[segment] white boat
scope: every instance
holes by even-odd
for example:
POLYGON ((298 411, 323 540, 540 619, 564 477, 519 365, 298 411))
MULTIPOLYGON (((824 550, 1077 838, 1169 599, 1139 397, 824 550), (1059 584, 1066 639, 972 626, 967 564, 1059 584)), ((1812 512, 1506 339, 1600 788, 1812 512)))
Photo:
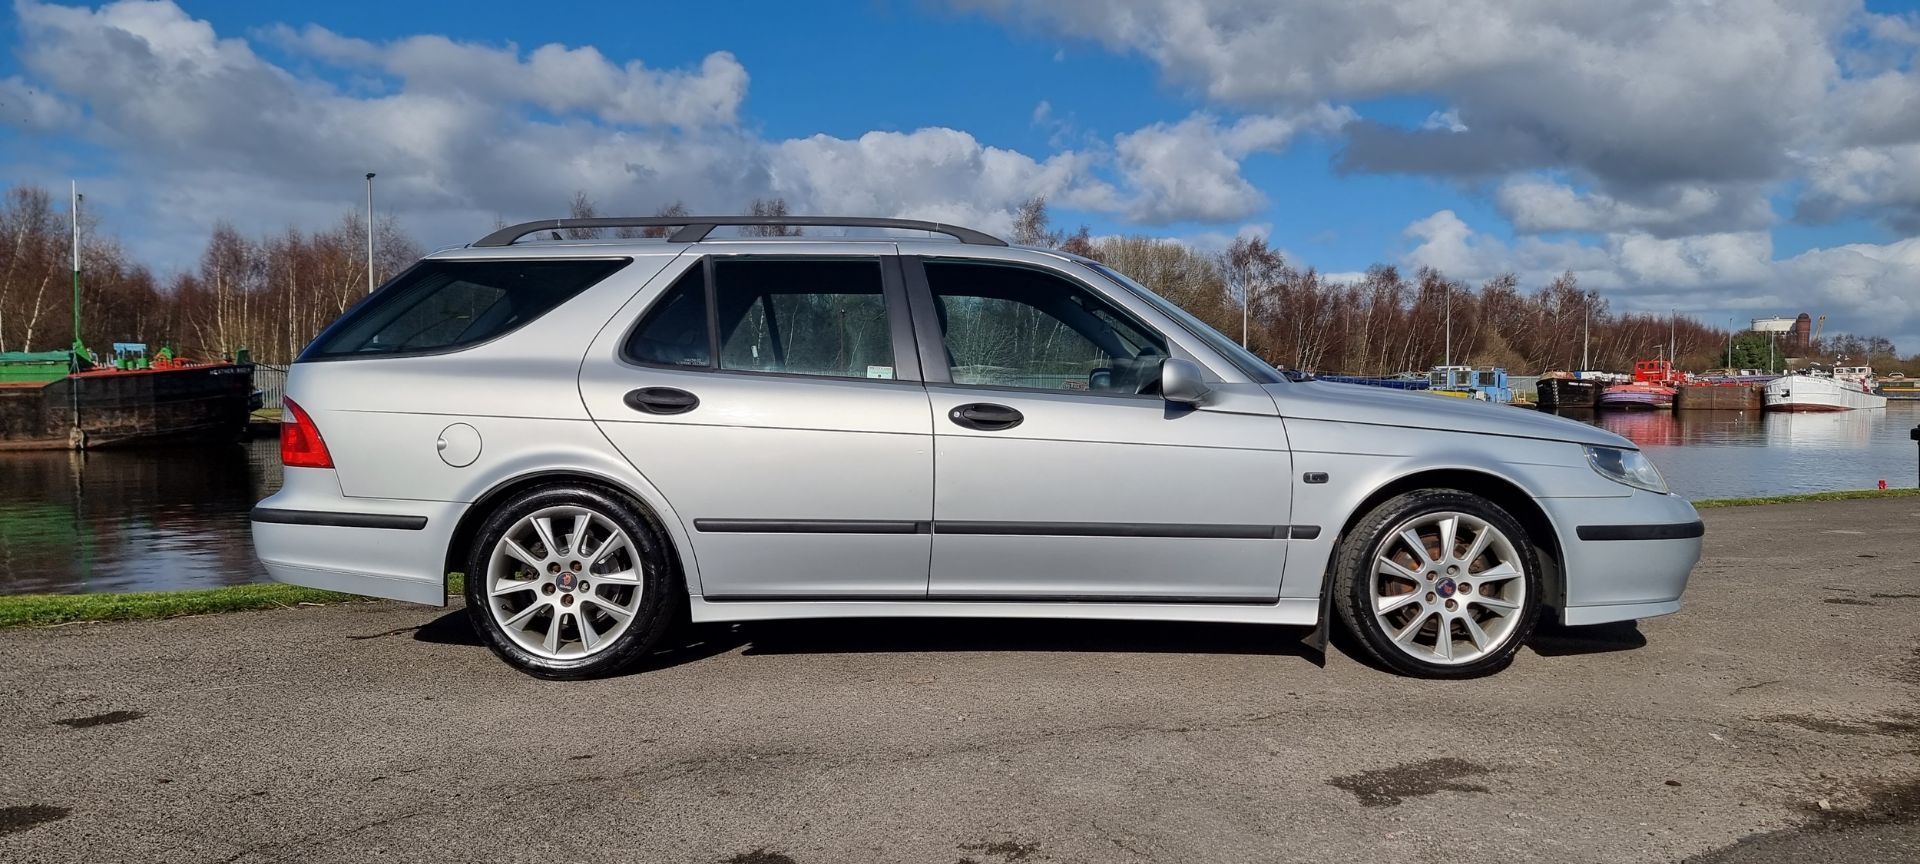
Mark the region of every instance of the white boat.
POLYGON ((1886 408, 1887 398, 1874 392, 1876 380, 1870 367, 1835 367, 1830 371, 1814 369, 1781 377, 1769 382, 1764 389, 1764 409, 1771 411, 1839 411, 1886 408))

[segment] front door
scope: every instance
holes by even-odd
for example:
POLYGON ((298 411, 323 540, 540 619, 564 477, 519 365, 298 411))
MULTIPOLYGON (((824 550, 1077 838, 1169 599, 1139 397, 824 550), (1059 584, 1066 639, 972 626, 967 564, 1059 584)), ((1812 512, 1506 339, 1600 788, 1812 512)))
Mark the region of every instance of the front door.
POLYGON ((694 260, 683 272, 663 274, 639 299, 646 308, 610 325, 582 368, 581 389, 590 412, 619 451, 667 498, 691 538, 701 580, 692 589, 709 600, 925 597, 928 570, 933 470, 928 401, 921 385, 895 256, 855 254, 836 258, 689 254, 694 260))
POLYGON ((929 374, 936 452, 933 549, 929 591, 934 598, 1253 602, 1277 599, 1288 533, 1290 456, 1273 401, 1259 386, 1220 384, 1217 401, 1199 410, 1172 405, 1157 396, 1158 366, 1173 350, 1167 338, 1082 284, 1038 267, 927 258, 914 290, 936 318, 948 375, 929 374))

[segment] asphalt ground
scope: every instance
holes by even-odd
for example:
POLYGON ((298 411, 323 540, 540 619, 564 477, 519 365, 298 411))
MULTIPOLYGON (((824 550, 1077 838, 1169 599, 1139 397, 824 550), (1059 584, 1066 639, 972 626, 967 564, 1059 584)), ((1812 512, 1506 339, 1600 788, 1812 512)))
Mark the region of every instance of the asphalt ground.
POLYGON ((1395 678, 1336 650, 1321 667, 1296 630, 1242 626, 1012 621, 824 621, 695 628, 630 676, 583 683, 541 682, 508 669, 475 641, 462 612, 380 602, 0 633, 0 862, 289 861, 732 862, 736 864, 1297 861, 1920 861, 1920 498, 1707 510, 1707 551, 1680 614, 1638 625, 1545 631, 1506 673, 1478 681, 1442 683, 1395 678))

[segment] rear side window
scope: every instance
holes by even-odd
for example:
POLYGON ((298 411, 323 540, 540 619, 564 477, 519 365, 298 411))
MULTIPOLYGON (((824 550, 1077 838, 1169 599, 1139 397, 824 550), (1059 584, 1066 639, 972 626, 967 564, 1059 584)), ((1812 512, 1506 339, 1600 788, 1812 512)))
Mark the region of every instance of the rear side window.
POLYGON ((891 328, 879 260, 721 258, 707 263, 712 279, 702 266, 689 270, 655 302, 629 337, 624 352, 630 361, 655 365, 823 377, 892 379, 895 372, 891 328))
POLYGON ((394 356, 455 351, 504 335, 534 320, 625 266, 630 260, 563 259, 538 261, 421 261, 320 334, 302 355, 301 360, 394 356))

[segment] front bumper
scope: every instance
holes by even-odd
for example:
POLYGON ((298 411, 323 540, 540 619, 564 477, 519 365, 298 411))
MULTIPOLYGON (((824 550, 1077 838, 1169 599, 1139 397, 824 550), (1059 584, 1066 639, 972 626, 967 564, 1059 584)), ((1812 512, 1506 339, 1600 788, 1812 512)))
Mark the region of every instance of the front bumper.
POLYGON ((255 549, 270 577, 280 582, 333 591, 440 606, 445 606, 446 551, 465 505, 460 503, 343 497, 330 470, 288 468, 281 490, 255 507, 251 527, 255 549))
POLYGON ((1691 573, 1701 556, 1704 527, 1690 502, 1676 496, 1637 491, 1629 496, 1609 498, 1546 498, 1539 501, 1556 527, 1561 551, 1562 622, 1571 625, 1586 625, 1659 616, 1676 612, 1691 573))

